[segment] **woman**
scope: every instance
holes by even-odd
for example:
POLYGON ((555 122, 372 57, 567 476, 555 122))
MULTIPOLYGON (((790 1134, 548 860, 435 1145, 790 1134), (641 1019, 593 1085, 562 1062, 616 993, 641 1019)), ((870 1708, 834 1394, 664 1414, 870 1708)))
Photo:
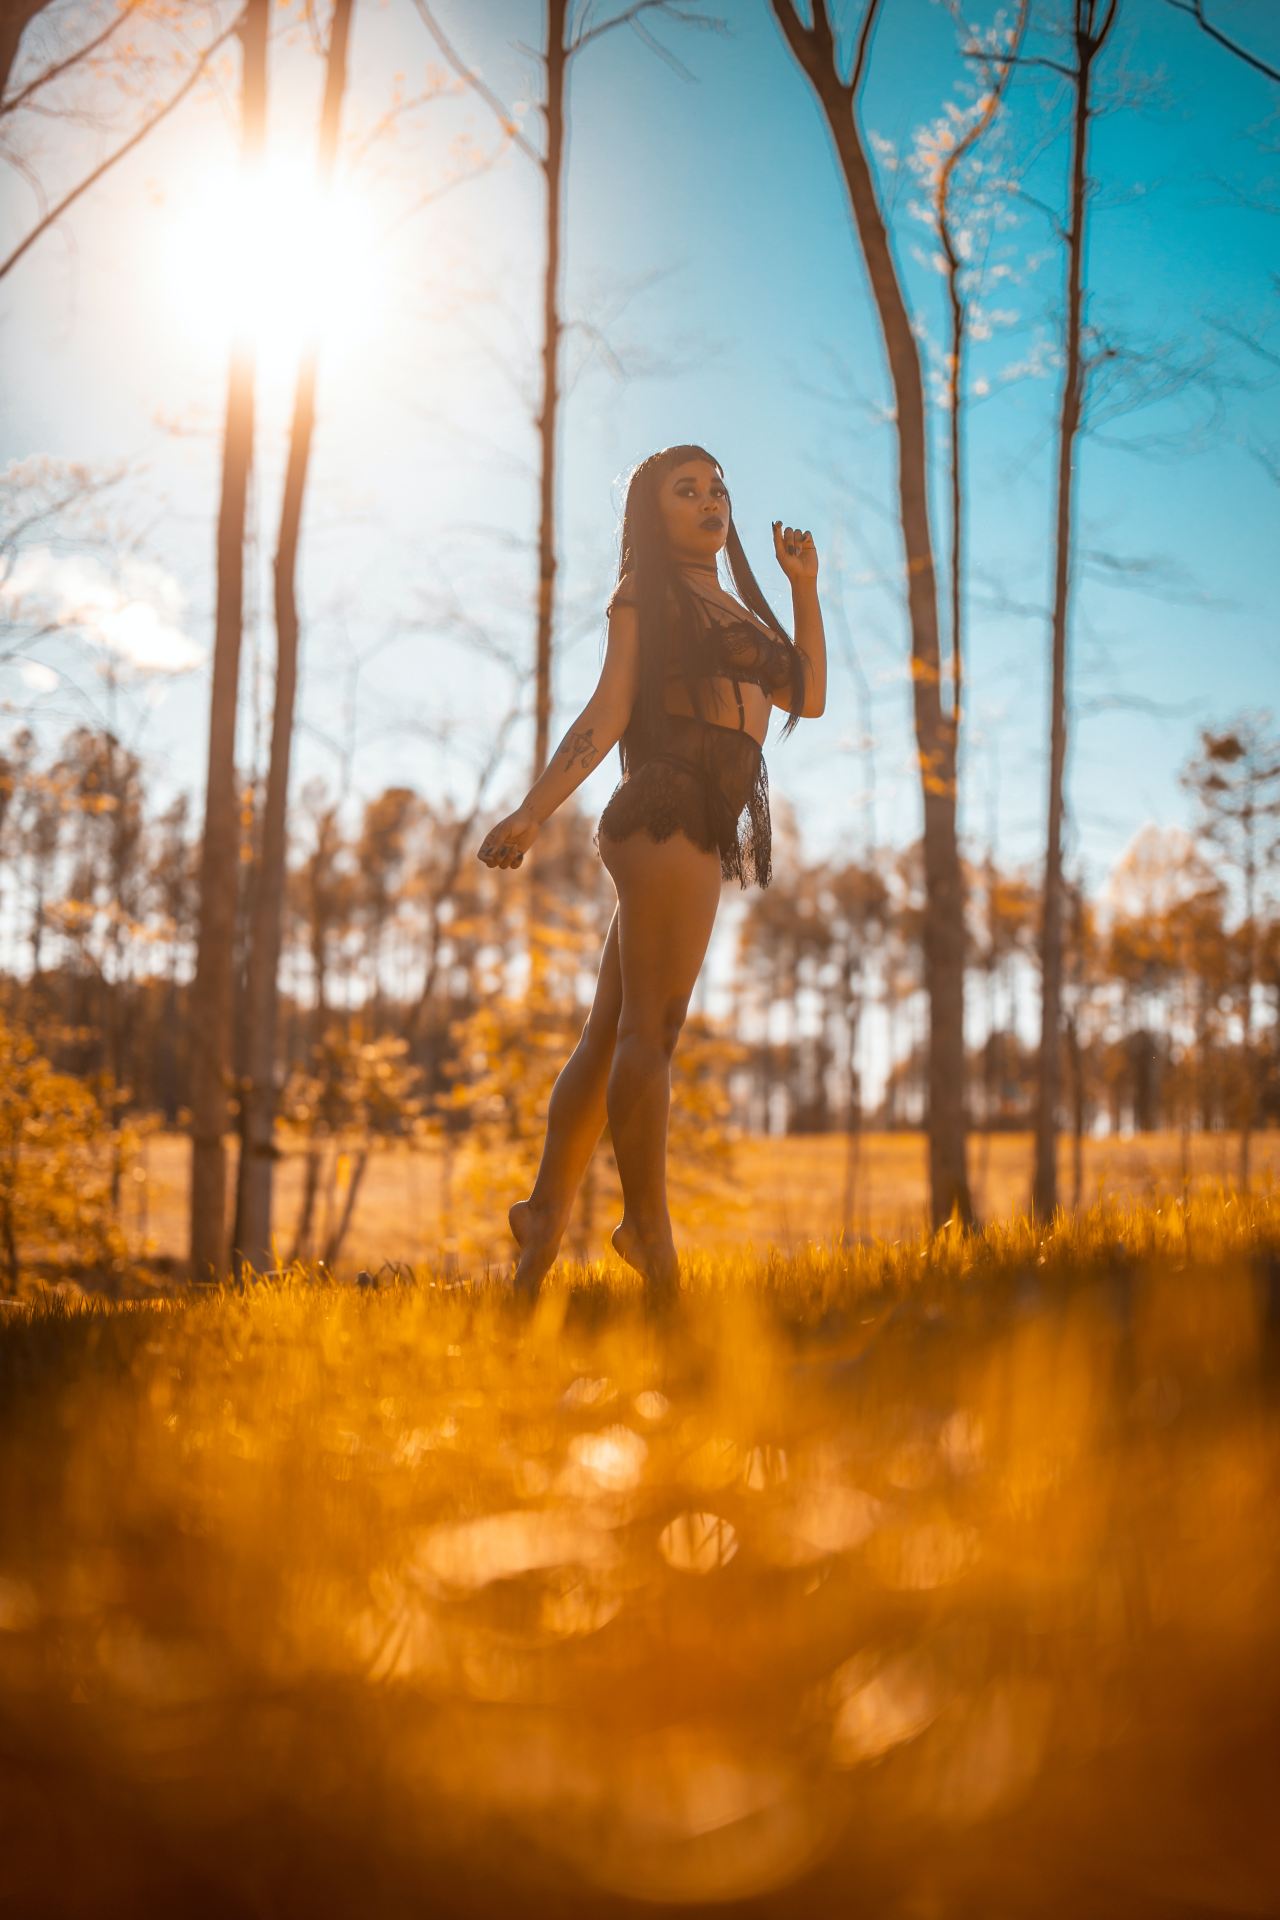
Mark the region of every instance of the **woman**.
POLYGON ((771 876, 768 789, 762 746, 772 705, 789 713, 782 737, 825 708, 826 651, 817 587, 818 556, 810 533, 773 522, 775 555, 792 588, 796 641, 788 639, 754 578, 737 533, 721 466, 703 447, 681 444, 649 456, 628 477, 618 577, 608 608, 607 653, 597 688, 519 808, 488 832, 477 854, 490 867, 517 867, 547 819, 616 743, 624 776, 600 816, 595 844, 619 898, 605 941, 594 1001, 580 1039, 551 1092, 542 1160, 532 1194, 509 1209, 510 1228, 521 1249, 515 1275, 516 1291, 533 1296, 553 1262, 581 1179, 607 1118, 623 1189, 624 1217, 611 1236, 616 1251, 662 1296, 678 1284, 678 1262, 667 1204, 665 1170, 671 1060, 712 931, 724 879, 768 885, 771 876), (724 549, 738 599, 719 584, 716 556, 724 549))

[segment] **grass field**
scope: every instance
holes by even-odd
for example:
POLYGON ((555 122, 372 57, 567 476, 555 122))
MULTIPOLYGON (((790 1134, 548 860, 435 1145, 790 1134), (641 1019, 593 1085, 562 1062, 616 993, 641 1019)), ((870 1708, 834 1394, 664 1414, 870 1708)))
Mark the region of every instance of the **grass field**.
MULTIPOLYGON (((685 1182, 677 1163, 671 1171, 671 1209, 678 1245, 713 1251, 799 1251, 811 1244, 837 1240, 847 1225, 849 1239, 914 1237, 927 1222, 926 1147, 919 1133, 869 1133, 861 1140, 848 1222, 843 1217, 847 1147, 844 1136, 747 1137, 734 1144, 731 1165, 722 1177, 685 1182)), ((462 1157, 447 1187, 439 1152, 393 1150, 372 1156, 337 1271, 349 1273, 387 1260, 467 1271, 513 1257, 505 1210, 530 1187, 497 1159, 462 1157)), ((1183 1192, 1183 1144, 1175 1132, 1085 1142, 1082 1201, 1140 1201, 1183 1192)), ((131 1239, 167 1260, 186 1258, 189 1143, 180 1135, 150 1138, 126 1216, 131 1239)), ((1005 1219, 1027 1205, 1032 1157, 1028 1134, 971 1138, 970 1169, 976 1205, 985 1218, 1005 1219)), ((612 1154, 604 1144, 597 1152, 595 1200, 583 1193, 562 1247, 564 1257, 580 1261, 606 1260, 620 1273, 608 1236, 622 1212, 612 1154)), ((1187 1150, 1188 1193, 1231 1181, 1237 1165, 1237 1135, 1193 1136, 1187 1150)), ((277 1179, 276 1218, 284 1257, 290 1249, 302 1185, 301 1160, 293 1155, 282 1160, 277 1179)), ((1254 1183, 1263 1190, 1280 1177, 1280 1131, 1257 1135, 1253 1151, 1254 1183)), ((1071 1198, 1071 1151, 1065 1142, 1061 1154, 1062 1193, 1071 1198)))
POLYGON ((610 1269, 557 1278, 526 1322, 490 1286, 429 1281, 377 1290, 294 1282, 139 1303, 50 1298, 0 1319, 0 1911, 39 1916, 620 1915, 648 1911, 1001 1920, 1044 1914, 1149 1920, 1276 1913, 1280 1779, 1280 1196, 1204 1192, 1190 1204, 1103 1205, 1047 1231, 1015 1221, 982 1234, 767 1254, 693 1252, 674 1314, 654 1322, 610 1269))

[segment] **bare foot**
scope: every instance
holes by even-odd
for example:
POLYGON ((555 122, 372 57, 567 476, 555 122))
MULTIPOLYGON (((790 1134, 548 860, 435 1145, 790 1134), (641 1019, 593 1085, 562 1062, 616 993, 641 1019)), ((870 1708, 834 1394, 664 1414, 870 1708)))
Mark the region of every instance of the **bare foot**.
POLYGON ((508 1215, 509 1225, 513 1236, 519 1245, 523 1246, 532 1229, 533 1223, 533 1215, 530 1201, 524 1200, 515 1203, 509 1208, 508 1215))
POLYGON ((662 1237, 646 1235, 625 1216, 611 1234, 611 1242, 619 1256, 646 1280, 651 1295, 658 1297, 670 1296, 679 1288, 678 1256, 669 1231, 662 1237))
POLYGON ((522 1250, 516 1266, 513 1283, 516 1293, 531 1298, 536 1296, 542 1280, 555 1262, 563 1230, 562 1225, 549 1221, 534 1211, 528 1200, 512 1204, 508 1216, 512 1233, 522 1250))

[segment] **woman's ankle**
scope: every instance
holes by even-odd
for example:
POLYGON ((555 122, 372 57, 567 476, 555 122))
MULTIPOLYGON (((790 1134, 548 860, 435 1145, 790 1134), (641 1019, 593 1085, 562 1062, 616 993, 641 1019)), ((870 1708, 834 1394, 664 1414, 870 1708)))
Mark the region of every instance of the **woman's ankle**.
POLYGON ((531 1195, 525 1203, 529 1210, 529 1217, 541 1231, 562 1233, 567 1223, 571 1207, 531 1195))
POLYGON ((673 1230, 669 1210, 665 1208, 654 1211, 639 1211, 624 1208, 624 1218, 621 1224, 647 1244, 662 1247, 673 1242, 673 1230))

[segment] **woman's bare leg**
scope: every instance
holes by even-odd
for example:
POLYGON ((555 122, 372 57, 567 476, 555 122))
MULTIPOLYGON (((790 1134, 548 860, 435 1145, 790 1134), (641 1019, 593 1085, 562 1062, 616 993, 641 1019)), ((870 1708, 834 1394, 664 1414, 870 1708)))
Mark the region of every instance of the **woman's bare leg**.
POLYGON ((619 916, 616 908, 604 944, 593 1004, 576 1047, 559 1074, 549 1100, 546 1136, 539 1171, 530 1197, 509 1208, 509 1225, 522 1249, 514 1278, 517 1291, 533 1293, 554 1261, 581 1181, 606 1121, 606 1093, 622 1001, 618 930, 619 916))
POLYGON ((678 1281, 678 1265, 667 1202, 666 1161, 671 1061, 711 936, 723 886, 718 854, 700 850, 681 832, 660 843, 641 832, 616 840, 601 833, 599 849, 619 892, 618 932, 622 999, 605 1103, 623 1189, 624 1217, 612 1237, 614 1248, 657 1289, 668 1289, 678 1281))

